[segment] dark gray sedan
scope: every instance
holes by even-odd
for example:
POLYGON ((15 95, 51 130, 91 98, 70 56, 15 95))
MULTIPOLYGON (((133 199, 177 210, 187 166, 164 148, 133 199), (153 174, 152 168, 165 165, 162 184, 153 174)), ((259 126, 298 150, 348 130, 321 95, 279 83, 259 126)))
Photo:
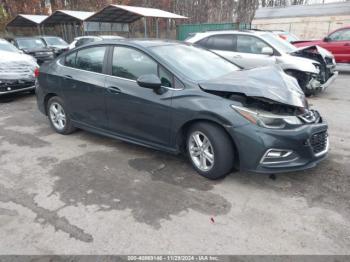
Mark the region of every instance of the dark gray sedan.
POLYGON ((78 128, 115 138, 173 153, 186 153, 199 174, 212 179, 223 177, 234 169, 238 169, 264 173, 273 173, 300 170, 313 167, 326 156, 328 149, 327 125, 317 111, 309 109, 303 93, 295 79, 287 75, 277 67, 267 67, 249 70, 241 70, 238 66, 207 50, 178 42, 141 40, 110 40, 90 44, 73 50, 40 68, 36 92, 39 109, 49 118, 52 127, 56 132, 66 135, 78 128))

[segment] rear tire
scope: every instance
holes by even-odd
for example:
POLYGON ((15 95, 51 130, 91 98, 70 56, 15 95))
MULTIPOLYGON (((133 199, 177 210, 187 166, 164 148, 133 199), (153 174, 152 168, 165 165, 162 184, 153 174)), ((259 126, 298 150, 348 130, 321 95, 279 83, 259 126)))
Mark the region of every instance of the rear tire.
POLYGON ((50 123, 51 127, 58 133, 63 135, 67 135, 75 131, 76 129, 72 124, 69 114, 67 114, 67 111, 65 105, 63 101, 60 97, 56 96, 51 98, 50 98, 47 104, 47 113, 50 123))
POLYGON ((210 179, 218 179, 224 177, 233 169, 234 163, 234 148, 231 140, 226 132, 220 127, 214 124, 203 122, 199 122, 190 127, 187 137, 187 152, 190 160, 193 166, 198 173, 203 176, 210 179))

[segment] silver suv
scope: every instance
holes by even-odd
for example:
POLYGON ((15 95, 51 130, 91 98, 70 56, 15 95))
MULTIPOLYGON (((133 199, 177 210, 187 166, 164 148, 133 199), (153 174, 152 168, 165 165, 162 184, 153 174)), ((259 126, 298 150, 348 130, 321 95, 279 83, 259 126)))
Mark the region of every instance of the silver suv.
POLYGON ((250 31, 213 31, 197 33, 184 41, 210 49, 215 52, 238 65, 246 69, 270 65, 275 64, 279 64, 286 73, 296 78, 300 86, 307 95, 315 94, 323 90, 331 84, 335 79, 337 75, 335 68, 336 64, 333 55, 326 50, 317 46, 312 46, 298 49, 286 41, 277 37, 272 32, 248 30, 250 31))

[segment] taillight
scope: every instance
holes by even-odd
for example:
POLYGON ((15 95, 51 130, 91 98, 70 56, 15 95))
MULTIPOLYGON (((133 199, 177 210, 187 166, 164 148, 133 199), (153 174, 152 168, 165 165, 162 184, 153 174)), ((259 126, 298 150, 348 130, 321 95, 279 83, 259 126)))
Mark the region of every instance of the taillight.
POLYGON ((39 76, 39 68, 36 68, 34 71, 34 75, 37 79, 39 76))

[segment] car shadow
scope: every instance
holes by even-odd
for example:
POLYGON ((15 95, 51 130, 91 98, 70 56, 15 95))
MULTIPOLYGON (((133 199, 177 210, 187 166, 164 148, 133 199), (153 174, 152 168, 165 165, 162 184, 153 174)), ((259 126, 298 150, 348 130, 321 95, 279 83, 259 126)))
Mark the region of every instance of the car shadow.
POLYGON ((29 96, 31 96, 35 95, 31 92, 23 92, 21 93, 10 94, 2 95, 0 97, 0 103, 8 103, 12 102, 16 100, 20 100, 29 96))

